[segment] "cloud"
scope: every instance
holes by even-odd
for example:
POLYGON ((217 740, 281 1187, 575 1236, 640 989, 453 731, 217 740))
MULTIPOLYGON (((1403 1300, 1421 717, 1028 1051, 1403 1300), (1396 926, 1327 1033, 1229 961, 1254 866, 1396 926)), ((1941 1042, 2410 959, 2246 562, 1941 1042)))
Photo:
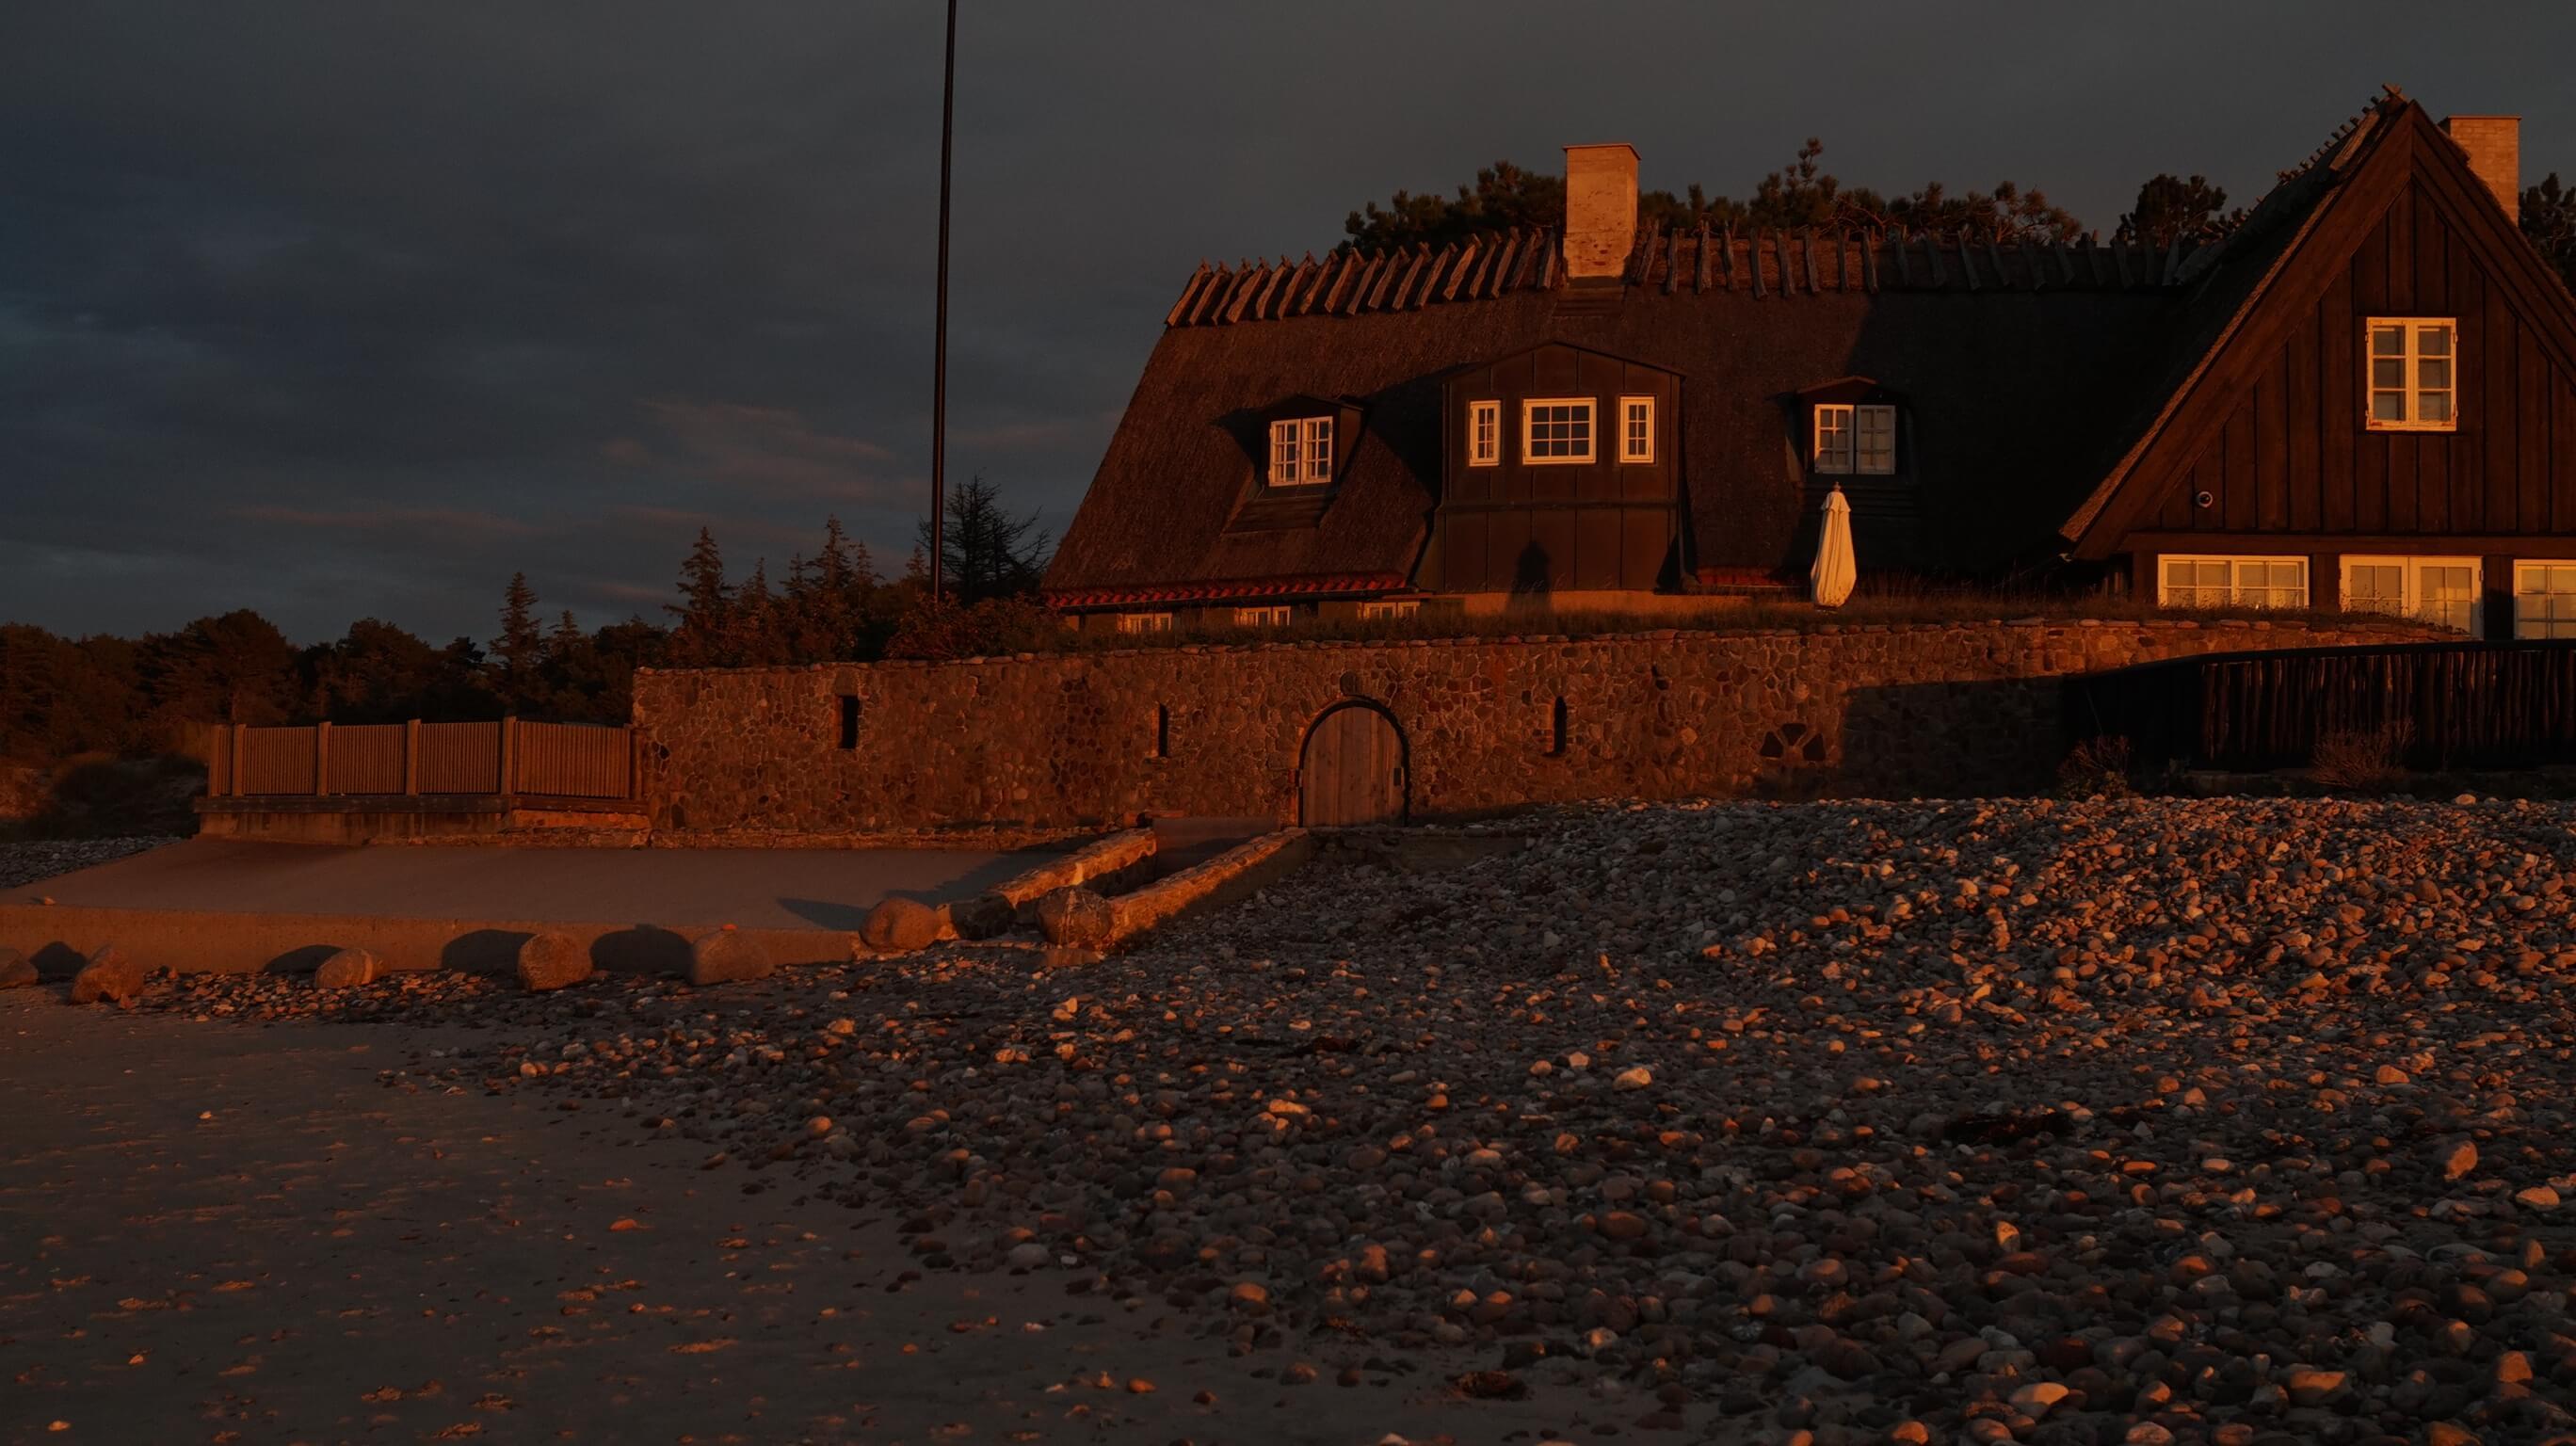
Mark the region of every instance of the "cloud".
MULTIPOLYGON (((678 447, 677 459, 663 464, 693 469, 735 490, 747 489, 772 499, 844 501, 873 507, 909 503, 921 488, 911 479, 888 475, 898 456, 890 449, 864 439, 820 429, 796 410, 775 406, 668 399, 646 403, 646 409, 678 447)), ((652 454, 639 442, 618 459, 631 462, 652 454)))
POLYGON ((460 533, 506 536, 535 536, 542 530, 527 520, 487 512, 436 508, 389 508, 325 511, 262 504, 233 508, 233 515, 250 521, 294 527, 339 531, 369 531, 429 529, 460 533))

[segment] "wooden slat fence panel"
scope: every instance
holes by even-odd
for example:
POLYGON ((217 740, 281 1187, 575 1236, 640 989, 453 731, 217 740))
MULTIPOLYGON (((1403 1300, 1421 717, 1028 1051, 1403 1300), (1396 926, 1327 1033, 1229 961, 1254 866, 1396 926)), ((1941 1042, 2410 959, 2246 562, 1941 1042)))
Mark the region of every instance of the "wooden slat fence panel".
POLYGON ((420 729, 419 789, 423 794, 448 793, 490 794, 500 792, 501 724, 497 722, 469 723, 424 723, 420 729))
POLYGON ((316 729, 308 726, 245 729, 242 741, 240 791, 247 794, 311 794, 315 793, 316 729))
POLYGON ((2416 644, 2298 650, 2181 659, 2068 680, 2064 697, 2069 738, 2125 737, 2135 762, 2242 771, 2300 767, 2313 761, 2319 741, 2339 734, 2405 737, 2404 763, 2415 768, 2519 768, 2576 762, 2576 642, 2416 644))
POLYGON ((331 731, 327 753, 328 791, 333 794, 398 794, 404 792, 404 768, 405 724, 334 726, 331 731))
POLYGON ((628 728, 612 726, 568 724, 520 723, 514 747, 515 792, 589 798, 625 798, 630 796, 632 755, 628 728))

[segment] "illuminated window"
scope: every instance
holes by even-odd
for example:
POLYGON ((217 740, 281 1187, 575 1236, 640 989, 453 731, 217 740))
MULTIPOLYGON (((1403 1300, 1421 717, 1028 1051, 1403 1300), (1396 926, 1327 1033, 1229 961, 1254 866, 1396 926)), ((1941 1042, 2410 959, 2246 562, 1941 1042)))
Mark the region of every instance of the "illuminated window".
POLYGON ((1270 605, 1266 606, 1238 607, 1234 611, 1235 626, 1251 628, 1288 626, 1292 619, 1292 605, 1270 605))
POLYGON ((2373 430, 2455 430, 2455 325, 2448 318, 2373 318, 2368 321, 2367 426, 2373 430))
POLYGON ((1469 435, 1468 466, 1493 466, 1499 464, 1499 448, 1500 402, 1488 400, 1472 402, 1469 407, 1469 435))
POLYGON ((2472 633, 2479 631, 2483 565, 2478 558, 2436 557, 2346 556, 2342 561, 2342 607, 2347 611, 2386 613, 2472 633))
POLYGON ((1537 465, 1587 463, 1594 461, 1595 401, 1589 398, 1575 399, 1533 399, 1524 404, 1524 462, 1537 465))
POLYGON ((1333 442, 1333 418, 1327 417, 1281 419, 1270 424, 1270 448, 1269 481, 1272 486, 1311 485, 1327 482, 1331 477, 1333 442))
POLYGON ((1654 399, 1648 395, 1621 398, 1621 416, 1620 461, 1624 463, 1651 463, 1654 459, 1654 399))
POLYGON ((1119 615, 1117 619, 1117 632, 1124 634, 1136 634, 1169 632, 1173 629, 1174 615, 1169 612, 1129 613, 1119 615))
POLYGON ((1361 604, 1360 615, 1364 620, 1410 617, 1419 613, 1420 603, 1418 599, 1399 600, 1365 601, 1361 604))
POLYGON ((1892 475, 1895 470, 1895 407, 1885 405, 1819 404, 1814 409, 1813 460, 1817 473, 1841 475, 1892 475))
POLYGON ((2173 607, 2305 608, 2309 603, 2308 562, 2304 557, 2241 557, 2160 555, 2158 605, 2173 607))
POLYGON ((2519 563, 2515 565, 2515 636, 2519 639, 2576 639, 2576 560, 2519 563))

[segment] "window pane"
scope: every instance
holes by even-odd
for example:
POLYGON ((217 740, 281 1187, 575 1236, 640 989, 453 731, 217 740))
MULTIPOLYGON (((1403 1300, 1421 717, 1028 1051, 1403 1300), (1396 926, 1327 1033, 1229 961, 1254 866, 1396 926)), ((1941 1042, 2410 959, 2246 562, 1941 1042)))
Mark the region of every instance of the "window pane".
POLYGON ((2380 391, 2372 394, 2372 414, 2375 420, 2396 422, 2406 420, 2405 405, 2405 396, 2402 392, 2390 391, 2380 391))
POLYGON ((2391 326, 2371 328, 2371 350, 2374 356, 2388 357, 2403 356, 2405 349, 2403 328, 2391 326))
POLYGON ((2417 350, 2420 355, 2434 357, 2447 357, 2451 350, 2451 328, 2446 325, 2430 325, 2417 328, 2417 350))
POLYGON ((2417 362, 2417 383, 2420 389, 2447 390, 2450 386, 2450 364, 2447 358, 2425 358, 2417 362))
POLYGON ((2372 384, 2375 389, 2402 389, 2405 383, 2405 366, 2402 359, 2379 359, 2372 363, 2372 384))
POLYGON ((2451 420, 2451 399, 2448 391, 2431 391, 2418 394, 2418 421, 2445 422, 2451 420))

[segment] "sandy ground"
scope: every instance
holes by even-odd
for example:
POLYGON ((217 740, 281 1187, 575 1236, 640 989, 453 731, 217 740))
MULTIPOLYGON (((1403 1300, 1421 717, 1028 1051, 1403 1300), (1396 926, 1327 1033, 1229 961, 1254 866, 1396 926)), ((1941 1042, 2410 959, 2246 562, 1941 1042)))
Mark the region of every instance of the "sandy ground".
POLYGON ((704 1147, 645 1135, 613 1107, 414 1082, 405 1067, 481 1033, 353 1024, 260 1025, 72 1009, 52 987, 0 998, 9 1110, 0 1123, 1 1438, 15 1442, 317 1442, 362 1440, 1379 1442, 1387 1433, 1509 1442, 1582 1429, 1583 1409, 1456 1400, 1435 1357, 1361 1373, 1337 1390, 1338 1361, 1313 1386, 1283 1387, 1284 1351, 1229 1358, 1222 1341, 1156 1309, 1067 1293, 1069 1272, 914 1274, 891 1219, 699 1166, 704 1147))

